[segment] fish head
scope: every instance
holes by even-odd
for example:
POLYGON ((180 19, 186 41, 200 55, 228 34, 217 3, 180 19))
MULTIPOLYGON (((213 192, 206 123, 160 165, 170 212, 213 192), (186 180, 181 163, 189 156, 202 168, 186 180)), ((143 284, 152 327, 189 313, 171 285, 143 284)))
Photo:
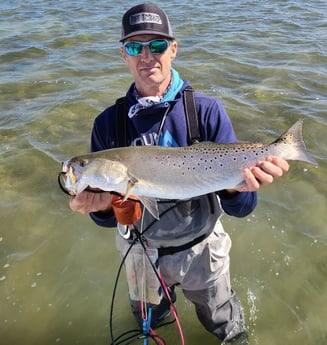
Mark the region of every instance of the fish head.
POLYGON ((62 163, 61 175, 62 175, 64 182, 65 188, 71 195, 75 195, 79 193, 89 186, 82 183, 83 177, 83 172, 85 171, 86 161, 82 160, 73 159, 71 160, 67 160, 62 163))
POLYGON ((119 162, 113 161, 106 159, 92 157, 92 155, 87 155, 83 156, 75 157, 69 160, 62 162, 62 172, 61 172, 64 182, 66 190, 72 195, 78 194, 89 187, 107 191, 115 191, 120 192, 126 189, 127 179, 127 168, 119 162))

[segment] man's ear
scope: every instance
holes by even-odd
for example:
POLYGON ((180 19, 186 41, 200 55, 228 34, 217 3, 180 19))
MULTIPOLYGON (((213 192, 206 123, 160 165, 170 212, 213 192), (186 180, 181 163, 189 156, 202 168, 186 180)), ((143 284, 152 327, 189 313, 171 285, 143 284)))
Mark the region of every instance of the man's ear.
POLYGON ((126 54, 123 48, 120 48, 121 53, 122 57, 126 64, 126 54))
POLYGON ((173 41, 173 43, 172 41, 170 46, 171 56, 171 60, 174 60, 176 58, 178 47, 177 41, 173 41))

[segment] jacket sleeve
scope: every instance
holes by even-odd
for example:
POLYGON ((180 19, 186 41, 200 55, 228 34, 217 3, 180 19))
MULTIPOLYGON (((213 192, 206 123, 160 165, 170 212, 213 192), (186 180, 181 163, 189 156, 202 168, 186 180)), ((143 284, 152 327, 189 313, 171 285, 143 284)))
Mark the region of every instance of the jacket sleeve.
POLYGON ((253 211, 257 205, 257 192, 239 192, 235 194, 230 195, 225 191, 218 192, 223 210, 229 215, 237 217, 245 217, 253 211))
POLYGON ((117 222, 112 211, 111 211, 107 213, 99 212, 95 212, 89 213, 89 215, 94 222, 99 226, 104 227, 116 227, 117 223, 117 222))

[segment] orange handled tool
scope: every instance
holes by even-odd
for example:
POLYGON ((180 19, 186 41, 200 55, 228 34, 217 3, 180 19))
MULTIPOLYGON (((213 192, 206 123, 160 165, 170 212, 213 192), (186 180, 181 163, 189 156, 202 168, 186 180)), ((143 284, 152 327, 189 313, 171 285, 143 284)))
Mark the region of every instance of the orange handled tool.
POLYGON ((128 200, 123 201, 123 196, 112 195, 112 208, 116 218, 117 222, 123 225, 130 225, 135 223, 141 218, 142 212, 141 206, 139 200, 134 196, 129 196, 128 200))

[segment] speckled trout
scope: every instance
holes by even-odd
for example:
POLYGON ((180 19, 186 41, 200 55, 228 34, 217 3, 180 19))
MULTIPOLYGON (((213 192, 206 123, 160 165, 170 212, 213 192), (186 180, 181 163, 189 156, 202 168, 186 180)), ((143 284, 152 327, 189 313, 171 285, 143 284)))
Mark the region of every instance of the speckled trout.
POLYGON ((286 160, 296 160, 318 165, 307 150, 302 135, 303 120, 299 120, 275 141, 268 145, 252 143, 219 144, 211 142, 202 142, 186 147, 177 148, 157 146, 142 146, 110 149, 75 157, 62 163, 62 173, 65 189, 71 194, 77 194, 88 188, 124 193, 127 197, 132 194, 137 196, 152 215, 158 218, 156 199, 186 199, 225 189, 241 187, 245 183, 242 170, 247 167, 251 167, 270 156, 278 156, 286 160))

